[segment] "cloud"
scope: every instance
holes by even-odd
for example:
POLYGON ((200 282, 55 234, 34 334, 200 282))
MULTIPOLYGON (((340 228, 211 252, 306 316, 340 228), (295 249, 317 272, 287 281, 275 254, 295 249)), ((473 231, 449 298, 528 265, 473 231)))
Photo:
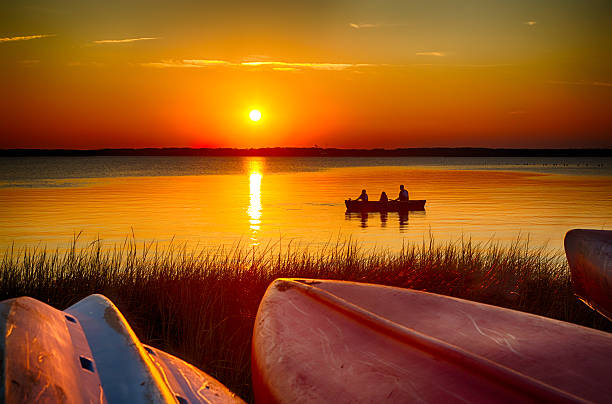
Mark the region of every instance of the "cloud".
POLYGON ((66 62, 66 66, 71 67, 95 67, 99 68, 104 66, 104 64, 99 62, 92 62, 76 61, 72 61, 67 63, 66 62))
POLYGON ((190 65, 201 67, 215 66, 230 65, 234 65, 231 62, 223 60, 218 60, 198 59, 186 59, 181 62, 183 62, 190 65))
POLYGON ((268 66, 274 68, 292 68, 297 69, 304 68, 318 70, 344 70, 351 67, 355 67, 355 64, 339 63, 320 63, 298 62, 270 61, 257 61, 253 62, 243 62, 239 64, 242 66, 268 66))
POLYGON ((19 63, 25 66, 31 66, 40 63, 40 60, 36 59, 27 59, 23 60, 20 60, 19 63))
POLYGON ((141 63, 141 66, 147 67, 162 68, 198 68, 220 66, 232 66, 236 64, 227 61, 221 60, 192 59, 177 60, 167 59, 160 62, 155 62, 141 63))
POLYGON ((129 43, 133 42, 142 41, 155 40, 160 38, 154 37, 141 37, 139 38, 135 38, 117 39, 113 39, 99 40, 93 41, 93 43, 98 44, 106 44, 125 43, 129 43))
POLYGON ((377 65, 380 66, 389 66, 399 68, 411 68, 446 69, 495 69, 508 68, 515 67, 515 64, 468 64, 446 63, 412 63, 414 64, 402 65, 377 65))
POLYGON ((531 20, 526 22, 523 24, 530 26, 534 26, 536 25, 536 21, 533 21, 531 20))
POLYGON ((298 68, 290 67, 273 67, 272 69, 276 71, 299 71, 299 69, 298 68))
POLYGON ((404 27, 408 24, 400 23, 349 23, 348 26, 355 29, 366 29, 377 28, 398 27, 404 27))
POLYGON ((416 52, 415 55, 420 56, 428 56, 441 57, 446 56, 446 54, 442 52, 434 51, 419 51, 421 52, 416 52))
POLYGON ((586 86, 607 87, 612 87, 612 83, 608 82, 596 81, 548 81, 546 82, 551 84, 570 85, 579 85, 586 86))
POLYGON ((56 35, 54 34, 43 34, 41 35, 17 36, 0 38, 0 42, 24 41, 43 38, 52 37, 56 35))
POLYGON ((379 26, 379 24, 372 24, 368 23, 362 24, 353 23, 349 23, 349 26, 355 29, 374 28, 379 26))
POLYGON ((315 70, 336 71, 371 66, 371 64, 333 63, 292 62, 267 60, 234 62, 223 60, 193 59, 184 59, 182 60, 164 60, 157 62, 142 63, 141 66, 159 68, 200 68, 221 67, 244 68, 270 68, 276 71, 315 70))

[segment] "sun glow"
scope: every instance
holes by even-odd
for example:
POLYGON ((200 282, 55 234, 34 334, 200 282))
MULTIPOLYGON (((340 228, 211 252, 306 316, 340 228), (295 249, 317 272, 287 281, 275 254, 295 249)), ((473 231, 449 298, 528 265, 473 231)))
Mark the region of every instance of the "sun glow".
POLYGON ((258 110, 251 110, 249 114, 250 119, 254 122, 258 122, 261 118, 262 116, 260 111, 258 110))

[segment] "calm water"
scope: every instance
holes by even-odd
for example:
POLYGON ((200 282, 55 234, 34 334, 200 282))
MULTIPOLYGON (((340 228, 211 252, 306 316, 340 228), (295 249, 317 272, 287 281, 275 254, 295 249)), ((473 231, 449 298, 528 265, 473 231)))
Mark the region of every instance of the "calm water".
POLYGON ((318 245, 348 237, 370 246, 399 249, 405 241, 420 241, 432 234, 436 240, 445 241, 469 237, 477 241, 495 240, 507 242, 529 235, 531 245, 560 249, 565 232, 572 228, 612 229, 612 159, 549 158, 269 158, 138 157, 96 157, 88 158, 0 158, 0 246, 45 245, 53 248, 66 246, 75 233, 83 232, 81 239, 85 242, 99 237, 107 243, 121 242, 132 230, 138 240, 167 243, 171 240, 212 247, 237 243, 260 245, 281 240, 283 244, 318 245), (400 184, 406 184, 412 199, 427 199, 426 212, 411 212, 406 216, 395 213, 345 214, 344 199, 357 197, 362 187, 367 189, 371 199, 377 199, 383 190, 395 198, 400 184))

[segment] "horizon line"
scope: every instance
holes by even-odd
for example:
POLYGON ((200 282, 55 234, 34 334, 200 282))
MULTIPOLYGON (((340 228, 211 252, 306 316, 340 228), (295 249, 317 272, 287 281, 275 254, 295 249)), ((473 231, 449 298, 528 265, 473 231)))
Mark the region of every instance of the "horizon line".
POLYGON ((258 148, 204 147, 158 147, 124 148, 70 149, 60 148, 47 149, 41 148, 22 148, 0 149, 0 157, 71 156, 193 156, 246 157, 252 156, 271 157, 573 157, 612 157, 612 147, 568 147, 564 148, 554 147, 549 148, 485 147, 460 146, 456 147, 422 147, 386 148, 325 148, 316 146, 314 147, 262 147, 258 148))

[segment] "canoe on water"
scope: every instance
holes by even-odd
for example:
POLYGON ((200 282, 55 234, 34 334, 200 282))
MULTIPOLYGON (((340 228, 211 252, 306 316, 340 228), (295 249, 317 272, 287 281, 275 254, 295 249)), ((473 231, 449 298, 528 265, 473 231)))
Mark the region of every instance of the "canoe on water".
POLYGON ((0 331, 2 336, 0 342, 0 384, 0 403, 148 403, 244 403, 214 378, 178 358, 140 342, 123 316, 111 301, 101 295, 91 295, 62 312, 33 298, 21 297, 0 302, 0 331))
POLYGON ((459 402, 482 403, 501 402, 608 402, 612 396, 612 334, 534 315, 459 299, 401 288, 329 280, 278 279, 268 288, 257 313, 252 349, 252 368, 254 391, 257 402, 295 403, 316 402, 400 402, 450 403, 459 402))
POLYGON ((566 254, 571 271, 571 277, 574 290, 578 297, 591 307, 612 321, 612 231, 573 229, 566 234, 564 242, 566 254))
POLYGON ((410 211, 419 211, 424 210, 426 200, 393 201, 384 202, 378 201, 367 201, 345 200, 345 204, 348 212, 376 212, 381 211, 385 212, 410 211))

